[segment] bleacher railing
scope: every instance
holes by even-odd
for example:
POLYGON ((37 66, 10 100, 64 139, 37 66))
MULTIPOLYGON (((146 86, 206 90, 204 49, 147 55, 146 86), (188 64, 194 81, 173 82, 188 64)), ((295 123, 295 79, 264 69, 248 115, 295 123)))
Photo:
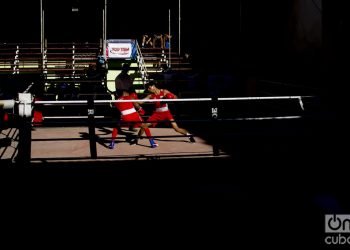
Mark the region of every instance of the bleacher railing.
POLYGON ((95 64, 97 56, 101 49, 99 43, 46 43, 42 51, 39 43, 17 44, 5 43, 0 45, 0 74, 31 74, 36 73, 45 75, 49 78, 58 78, 61 72, 69 73, 73 76, 82 74, 91 64, 95 64))
POLYGON ((138 64, 141 74, 141 76, 143 84, 147 83, 147 82, 149 78, 146 65, 140 48, 138 43, 136 40, 137 52, 137 60, 138 64))

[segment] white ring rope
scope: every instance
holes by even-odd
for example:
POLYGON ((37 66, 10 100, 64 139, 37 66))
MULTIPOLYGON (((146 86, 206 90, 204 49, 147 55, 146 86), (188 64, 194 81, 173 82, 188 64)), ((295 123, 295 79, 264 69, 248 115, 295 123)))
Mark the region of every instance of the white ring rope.
POLYGON ((241 118, 225 119, 227 120, 244 121, 254 121, 271 120, 285 120, 300 119, 303 117, 301 116, 278 116, 274 117, 255 117, 241 118))
MULTIPOLYGON (((177 99, 146 99, 124 100, 94 100, 94 103, 105 104, 109 103, 128 102, 138 102, 142 103, 147 102, 192 102, 211 101, 214 99, 212 98, 179 98, 177 99)), ((315 96, 273 96, 269 97, 233 97, 217 98, 218 101, 233 101, 254 100, 274 100, 295 99, 301 101, 302 98, 312 98, 315 96)), ((65 101, 35 101, 35 104, 48 104, 55 105, 66 104, 70 105, 81 104, 87 104, 88 100, 69 100, 65 101)))
MULTIPOLYGON (((45 119, 88 119, 88 116, 44 116, 46 117, 42 117, 45 119)), ((110 117, 106 116, 94 116, 95 119, 107 118, 111 118, 110 117)))

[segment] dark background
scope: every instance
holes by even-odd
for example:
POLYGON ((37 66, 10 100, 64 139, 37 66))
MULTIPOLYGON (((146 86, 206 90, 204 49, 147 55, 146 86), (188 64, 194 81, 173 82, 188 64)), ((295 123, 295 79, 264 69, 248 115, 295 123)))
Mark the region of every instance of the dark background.
MULTIPOLYGON (((133 161, 116 167, 115 163, 105 163, 103 167, 92 164, 65 166, 55 166, 54 170, 47 169, 15 171, 6 187, 10 205, 19 200, 20 206, 16 206, 20 220, 26 221, 33 216, 22 213, 32 206, 36 210, 29 213, 42 215, 42 210, 54 217, 53 222, 66 228, 73 221, 78 229, 93 222, 106 229, 104 222, 114 221, 109 226, 115 228, 122 218, 132 226, 142 223, 141 234, 151 231, 151 226, 156 226, 170 245, 174 242, 184 246, 188 240, 195 244, 232 247, 249 250, 251 246, 272 246, 283 249, 291 245, 298 247, 310 245, 310 250, 323 248, 323 217, 326 212, 348 213, 349 206, 347 178, 345 173, 347 149, 342 143, 348 143, 348 131, 342 111, 346 109, 349 63, 349 3, 345 0, 322 0, 322 11, 315 0, 314 14, 321 15, 321 44, 310 44, 296 38, 295 29, 299 24, 295 19, 294 0, 247 0, 237 1, 217 0, 212 2, 196 3, 182 0, 182 26, 183 50, 192 53, 196 69, 205 76, 220 74, 240 75, 306 84, 322 89, 332 109, 330 113, 301 125, 302 134, 293 123, 276 124, 276 130, 286 128, 297 133, 284 136, 265 134, 259 124, 241 138, 237 127, 232 133, 237 133, 232 148, 235 160, 221 161, 195 160, 147 162, 146 166, 133 161), (173 226, 180 229, 175 233, 169 231, 173 226)), ((102 34, 102 13, 103 1, 53 1, 47 0, 45 4, 46 16, 46 35, 48 42, 81 41, 98 41, 102 34), (79 13, 71 13, 72 5, 78 5, 79 13)), ((168 8, 172 9, 173 26, 175 41, 177 37, 177 1, 133 1, 127 2, 110 0, 108 8, 108 39, 129 38, 140 38, 144 32, 166 32, 168 28, 168 8)), ((1 2, 1 21, 0 42, 40 42, 40 24, 39 1, 1 2)), ((154 234, 149 240, 154 242, 160 239, 154 234)), ((94 229, 93 238, 100 228, 94 229)), ((133 235, 135 227, 127 233, 133 235)), ((28 225, 38 222, 34 219, 28 225)), ((237 95, 230 91, 229 96, 237 95)))
MULTIPOLYGON (((187 1, 181 1, 182 52, 191 52, 194 56, 194 63, 198 62, 199 67, 207 71, 220 72, 230 72, 243 69, 248 70, 251 74, 280 75, 285 78, 293 78, 303 79, 308 78, 308 82, 318 82, 324 78, 325 69, 335 70, 342 66, 337 63, 349 55, 348 43, 349 17, 345 14, 349 4, 343 0, 327 0, 319 1, 313 0, 308 13, 295 9, 297 1, 289 0, 284 1, 270 0, 266 1, 250 0, 233 1, 228 3, 223 0, 196 3, 187 1), (307 23, 309 18, 319 18, 322 22, 322 37, 318 44, 308 44, 303 40, 297 40, 298 36, 294 30, 300 25, 300 20, 296 19, 297 14, 307 23)), ((130 38, 136 38, 140 40, 143 33, 150 32, 168 32, 168 11, 171 10, 172 32, 174 36, 173 43, 177 48, 178 38, 178 0, 162 1, 158 0, 144 1, 116 1, 108 0, 107 39, 130 38)), ((68 0, 52 1, 44 0, 45 20, 45 36, 49 42, 78 41, 84 41, 98 42, 102 35, 102 10, 104 6, 104 0, 92 0, 88 3, 81 0, 68 0), (77 7, 80 11, 72 13, 72 7, 77 7)), ((40 42, 40 0, 2 2, 0 12, 2 23, 0 42, 40 42)))
MULTIPOLYGON (((192 54, 195 67, 208 73, 227 73, 246 72, 250 75, 265 77, 276 80, 301 82, 320 87, 332 88, 329 84, 327 77, 335 75, 343 75, 346 65, 340 62, 349 56, 348 42, 349 18, 346 12, 349 4, 344 0, 316 0, 310 1, 309 12, 305 12, 295 7, 298 1, 288 0, 284 1, 272 0, 265 1, 251 0, 232 1, 228 3, 223 0, 196 3, 182 0, 182 23, 182 52, 188 52, 192 54), (320 30, 321 38, 317 43, 308 43, 307 39, 299 38, 306 35, 296 33, 296 29, 300 26, 300 20, 308 23, 308 19, 319 18, 321 27, 314 28, 320 30)), ((107 39, 130 38, 136 38, 140 40, 142 35, 147 32, 168 32, 168 11, 171 10, 172 32, 174 36, 173 43, 177 48, 178 38, 178 0, 162 1, 158 0, 142 1, 116 1, 108 0, 107 39)), ((68 0, 52 1, 44 0, 45 20, 45 36, 49 42, 80 41, 98 42, 102 35, 102 12, 104 1, 100 0, 92 0, 88 3, 81 0, 68 0), (77 7, 80 11, 72 13, 72 7, 77 7)), ((40 0, 2 2, 0 12, 2 23, 0 42, 40 42, 40 0)))

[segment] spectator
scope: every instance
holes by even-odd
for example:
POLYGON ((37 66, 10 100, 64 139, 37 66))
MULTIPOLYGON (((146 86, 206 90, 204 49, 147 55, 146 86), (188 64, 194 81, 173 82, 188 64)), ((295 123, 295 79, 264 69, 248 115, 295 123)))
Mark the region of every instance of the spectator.
POLYGON ((160 33, 156 33, 155 35, 154 33, 153 40, 153 48, 157 48, 156 47, 160 48, 164 48, 164 46, 163 35, 160 33))
POLYGON ((165 35, 164 33, 163 40, 163 48, 169 49, 170 48, 172 36, 170 34, 166 33, 165 35))
POLYGON ((142 38, 142 48, 148 48, 153 47, 152 37, 150 35, 146 34, 144 34, 142 38))

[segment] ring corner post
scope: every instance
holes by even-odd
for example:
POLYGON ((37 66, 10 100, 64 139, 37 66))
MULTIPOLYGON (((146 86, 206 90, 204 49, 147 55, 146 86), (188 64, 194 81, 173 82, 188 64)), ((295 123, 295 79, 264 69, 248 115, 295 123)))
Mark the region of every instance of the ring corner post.
POLYGON ((29 93, 18 93, 18 104, 19 126, 19 133, 18 152, 16 161, 16 165, 23 167, 29 166, 31 159, 31 134, 32 126, 31 128, 32 112, 32 95, 29 93))

